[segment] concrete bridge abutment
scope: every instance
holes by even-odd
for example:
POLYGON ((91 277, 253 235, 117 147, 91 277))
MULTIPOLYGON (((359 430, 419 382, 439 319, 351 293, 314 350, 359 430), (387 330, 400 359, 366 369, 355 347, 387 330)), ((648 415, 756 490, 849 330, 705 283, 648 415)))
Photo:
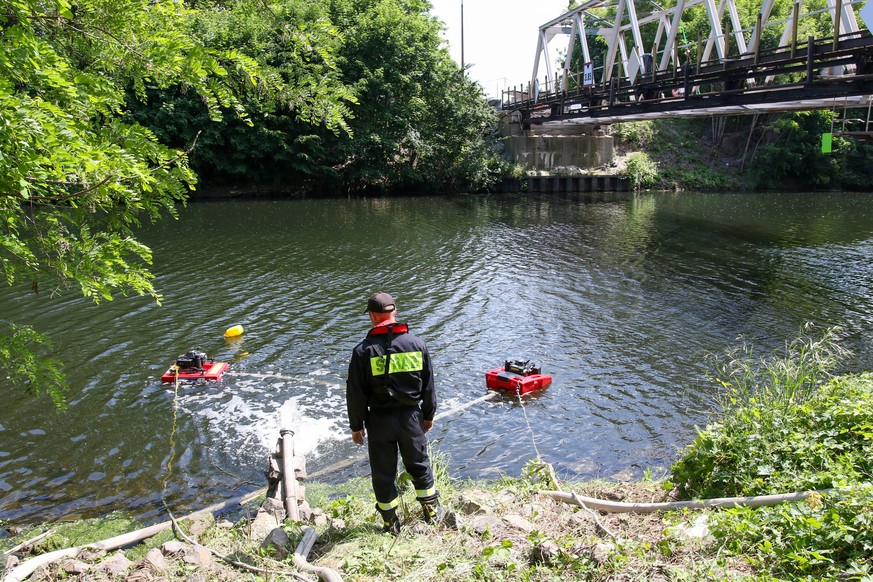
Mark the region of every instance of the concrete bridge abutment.
POLYGON ((572 171, 574 168, 585 172, 609 166, 614 160, 614 140, 601 127, 594 125, 568 125, 557 128, 545 128, 541 126, 525 130, 521 127, 520 116, 517 112, 501 114, 501 134, 506 147, 508 159, 523 166, 527 170, 550 173, 572 171))

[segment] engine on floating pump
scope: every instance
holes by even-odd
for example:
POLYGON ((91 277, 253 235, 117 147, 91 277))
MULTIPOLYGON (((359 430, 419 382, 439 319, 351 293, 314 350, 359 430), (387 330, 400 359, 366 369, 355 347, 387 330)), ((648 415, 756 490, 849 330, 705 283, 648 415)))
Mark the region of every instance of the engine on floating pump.
POLYGON ((204 365, 208 360, 208 356, 197 347, 190 350, 177 358, 175 363, 178 368, 183 371, 188 370, 193 370, 202 371, 204 365))
POLYGON ((506 372, 510 372, 524 376, 527 376, 535 374, 540 374, 541 370, 541 367, 532 361, 528 360, 512 359, 514 360, 505 360, 504 369, 506 372))

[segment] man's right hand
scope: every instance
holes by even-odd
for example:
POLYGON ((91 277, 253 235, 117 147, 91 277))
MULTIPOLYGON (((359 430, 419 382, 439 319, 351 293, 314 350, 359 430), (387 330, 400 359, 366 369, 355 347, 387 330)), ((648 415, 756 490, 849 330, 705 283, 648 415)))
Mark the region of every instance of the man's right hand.
POLYGON ((360 431, 356 431, 352 433, 352 439, 354 443, 361 446, 364 445, 365 430, 361 429, 360 431))

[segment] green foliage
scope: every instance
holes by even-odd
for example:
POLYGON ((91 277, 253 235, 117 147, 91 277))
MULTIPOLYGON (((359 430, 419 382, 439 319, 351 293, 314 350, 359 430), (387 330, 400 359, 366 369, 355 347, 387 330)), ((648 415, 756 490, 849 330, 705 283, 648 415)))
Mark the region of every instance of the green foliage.
POLYGON ((709 123, 694 119, 682 120, 661 120, 652 123, 653 134, 645 151, 656 161, 658 174, 657 181, 659 187, 670 186, 677 188, 692 190, 722 190, 738 187, 736 177, 728 173, 728 168, 719 154, 718 149, 701 143, 709 123))
POLYGON ((496 146, 497 118, 484 101, 480 88, 457 68, 440 37, 441 24, 429 14, 430 4, 419 0, 328 0, 331 18, 343 35, 340 64, 346 83, 354 87, 359 101, 352 126, 355 140, 326 136, 326 149, 332 153, 333 166, 342 168, 341 179, 345 190, 388 190, 401 188, 423 190, 481 189, 493 184, 504 169, 496 146))
MULTIPOLYGON (((458 513, 459 525, 427 526, 417 516, 406 523, 399 537, 379 533, 368 478, 354 478, 341 484, 307 483, 307 502, 344 522, 320 528, 310 563, 333 567, 346 579, 485 580, 646 580, 665 579, 690 582, 740 580, 764 582, 783 580, 870 580, 873 549, 873 487, 867 485, 807 496, 804 502, 755 509, 738 508, 705 512, 710 535, 703 541, 690 539, 681 531, 704 515, 690 510, 668 513, 609 518, 604 524, 584 509, 546 501, 537 491, 554 486, 552 469, 540 461, 530 461, 519 478, 504 477, 499 482, 439 485, 445 506, 458 513), (485 527, 474 523, 483 516, 463 510, 462 499, 480 499, 488 517, 485 527), (527 532, 500 524, 510 515, 525 517, 534 528, 527 532)), ((274 577, 285 580, 288 563, 279 568, 251 535, 250 517, 242 514, 235 527, 228 529, 209 523, 197 542, 239 562, 271 569, 274 577)), ((38 552, 96 541, 140 527, 115 513, 107 518, 61 525, 50 541, 39 544, 38 552)), ((166 556, 169 566, 164 575, 168 580, 184 580, 196 576, 222 580, 253 579, 255 575, 220 561, 199 567, 183 563, 181 557, 166 556)), ((590 482, 563 485, 596 498, 661 499, 653 487, 630 483, 590 482)), ((174 535, 170 529, 139 547, 124 550, 128 558, 136 561, 174 535)), ((0 549, 10 548, 42 531, 43 527, 0 540, 0 549)), ((286 524, 293 546, 301 539, 298 528, 286 524)), ((858 389, 873 378, 852 377, 846 380, 858 389)), ((63 580, 64 572, 55 565, 46 575, 63 580)), ((851 388, 845 396, 852 398, 858 394, 851 388)))
POLYGON ((346 520, 347 524, 358 525, 351 522, 356 519, 369 518, 373 514, 372 489, 370 478, 354 478, 345 482, 339 492, 335 489, 316 482, 307 484, 306 489, 307 500, 314 506, 323 507, 330 517, 346 520))
MULTIPOLYGON (((257 69, 250 60, 232 51, 206 49, 187 33, 193 13, 178 2, 162 1, 123 3, 96 0, 72 6, 67 0, 48 1, 24 0, 5 4, 0 20, 0 124, 0 257, 8 285, 27 284, 35 293, 47 288, 53 294, 75 286, 95 302, 112 299, 114 292, 146 294, 158 299, 148 268, 151 252, 132 237, 132 230, 144 216, 151 219, 176 212, 175 205, 183 201, 196 180, 187 163, 187 151, 162 146, 151 131, 124 118, 127 90, 143 97, 146 86, 183 87, 200 98, 211 119, 219 119, 223 111, 233 111, 244 118, 242 105, 235 95, 236 84, 258 81, 257 69)), ((37 371, 26 379, 33 391, 47 393, 61 403, 60 380, 56 372, 37 371)), ((6 343, 22 352, 3 363, 34 360, 29 341, 6 343)))
POLYGON ((162 141, 182 147, 197 140, 197 147, 191 156, 191 163, 205 186, 247 184, 278 188, 297 183, 314 174, 330 175, 334 171, 326 161, 320 131, 349 137, 351 130, 348 124, 356 99, 352 88, 342 81, 336 57, 343 37, 325 13, 324 3, 296 1, 265 3, 255 0, 236 0, 221 3, 220 9, 208 9, 215 3, 202 1, 190 27, 192 35, 214 50, 235 51, 258 63, 262 81, 244 94, 242 100, 256 123, 246 123, 232 117, 219 124, 209 124, 207 112, 199 98, 177 87, 162 91, 150 89, 148 103, 135 104, 132 115, 140 122, 153 128, 162 141))
POLYGON ((727 553, 747 558, 760 573, 780 579, 807 580, 837 579, 868 580, 873 573, 873 527, 873 487, 869 483, 873 462, 869 453, 873 444, 873 373, 826 379, 847 353, 838 343, 838 329, 829 329, 814 337, 808 325, 799 338, 788 344, 783 354, 756 358, 748 342, 715 360, 713 379, 724 391, 719 398, 723 409, 720 421, 705 428, 673 468, 673 477, 685 497, 741 496, 828 489, 833 491, 812 494, 803 502, 756 508, 741 507, 714 514, 710 532, 727 553))
POLYGON ((481 560, 473 566, 474 579, 488 580, 505 579, 504 575, 511 575, 517 568, 517 564, 512 561, 512 550, 514 543, 510 540, 504 538, 500 543, 486 546, 482 551, 481 556, 481 560))
POLYGON ((702 431, 672 468, 673 480, 683 496, 697 498, 766 494, 829 488, 861 482, 873 474, 873 462, 869 454, 873 430, 873 375, 824 380, 845 353, 836 343, 834 330, 828 330, 819 337, 801 337, 787 346, 784 356, 755 359, 747 346, 729 354, 726 362, 718 366, 714 378, 723 391, 721 402, 724 408, 720 421, 702 431))
MULTIPOLYGON (((749 168, 749 174, 758 188, 828 188, 867 189, 871 187, 869 176, 873 169, 873 149, 869 144, 840 138, 833 138, 833 152, 827 154, 821 153, 821 135, 840 128, 835 118, 836 113, 829 111, 811 111, 793 113, 780 116, 762 124, 759 145, 749 168)), ((852 117, 853 113, 849 110, 845 115, 852 117)))
POLYGON ((833 11, 827 8, 832 8, 826 0, 810 0, 802 5, 803 10, 800 14, 809 13, 816 13, 811 16, 803 17, 799 20, 798 33, 798 38, 800 42, 806 41, 809 35, 815 38, 825 38, 832 37, 834 32, 833 11))
POLYGON ((612 128, 612 132, 615 137, 621 144, 638 149, 644 149, 651 144, 655 134, 655 123, 651 121, 638 121, 634 122, 617 123, 612 128))
MULTIPOLYGON (((711 28, 707 11, 704 5, 698 5, 684 11, 681 18, 683 27, 680 32, 680 40, 687 44, 683 49, 688 51, 686 59, 694 63, 697 58, 697 39, 702 38, 702 47, 705 47, 711 28)), ((756 22, 756 18, 761 8, 760 0, 737 0, 735 4, 739 18, 745 32, 746 40, 750 38, 750 32, 756 22)), ((762 50, 771 49, 777 47, 782 33, 782 26, 766 26, 763 31, 761 42, 762 50)), ((773 4, 771 12, 770 21, 778 21, 787 17, 792 12, 793 0, 776 0, 773 4)), ((736 55, 738 50, 735 41, 731 39, 731 55, 736 55)), ((798 31, 798 37, 802 39, 807 38, 803 28, 798 31)), ((676 2, 668 2, 667 6, 674 6, 676 2)), ((726 14, 722 23, 727 24, 726 14)), ((804 3, 804 9, 810 4, 804 3)))
POLYGON ((728 552, 745 556, 758 569, 786 579, 797 580, 869 580, 873 573, 873 490, 870 484, 823 495, 813 493, 804 502, 757 508, 740 507, 716 514, 711 532, 728 552))
POLYGON ((190 161, 205 187, 239 185, 294 194, 315 195, 374 190, 454 191, 486 189, 508 170, 499 149, 497 116, 487 105, 478 86, 461 73, 448 54, 440 35, 441 25, 429 12, 429 3, 412 0, 287 0, 267 4, 258 0, 236 0, 220 3, 221 10, 206 10, 214 2, 198 2, 199 11, 192 31, 205 45, 215 50, 234 50, 258 62, 263 80, 242 100, 256 122, 251 126, 231 117, 218 125, 206 123, 207 113, 197 97, 178 87, 148 90, 149 104, 134 106, 134 118, 155 131, 162 141, 182 148, 198 142, 190 161))
POLYGON ((784 353, 756 359, 753 346, 745 339, 740 346, 729 350, 722 356, 710 358, 714 372, 711 379, 728 390, 718 395, 725 414, 752 408, 759 404, 771 409, 789 410, 793 405, 805 403, 815 394, 820 383, 849 353, 839 345, 840 328, 825 329, 819 336, 810 335, 816 331, 811 324, 806 324, 797 339, 785 345, 784 353))
POLYGON ((503 476, 500 481, 504 486, 511 489, 521 496, 527 495, 532 496, 537 492, 543 489, 553 489, 558 488, 557 478, 551 465, 539 459, 534 458, 525 463, 518 478, 507 476, 503 476))
POLYGON ((46 553, 60 549, 84 545, 101 541, 139 529, 143 526, 131 517, 119 512, 113 512, 103 517, 59 524, 52 528, 54 533, 38 542, 35 549, 36 553, 46 553))
POLYGON ((38 396, 42 391, 46 391, 60 410, 65 408, 64 394, 67 388, 62 369, 62 363, 58 360, 46 357, 46 353, 51 351, 51 342, 44 336, 25 326, 12 325, 9 331, 0 335, 0 368, 5 371, 7 382, 17 386, 24 386, 38 396))
POLYGON ((653 187, 657 183, 659 176, 657 166, 649 157, 645 152, 634 152, 628 156, 625 166, 621 171, 621 175, 627 178, 631 183, 632 188, 636 191, 642 189, 653 187))
MULTIPOLYGON (((595 81, 599 82, 602 78, 602 71, 604 64, 604 59, 608 49, 607 40, 602 36, 591 31, 597 28, 588 28, 587 43, 594 73, 595 81)), ((580 40, 577 36, 574 42, 574 46, 571 61, 569 68, 568 91, 572 92, 582 89, 582 73, 585 63, 584 54, 580 40)), ((597 21, 593 14, 597 9, 586 14, 586 25, 588 26, 597 21)), ((562 58, 558 65, 563 68, 566 58, 562 58)), ((570 9, 577 7, 573 5, 570 9)))
POLYGON ((673 179, 682 184, 685 189, 696 190, 714 190, 723 189, 730 186, 731 182, 729 178, 725 173, 718 171, 706 166, 700 166, 683 170, 675 174, 666 172, 664 177, 668 179, 673 179))

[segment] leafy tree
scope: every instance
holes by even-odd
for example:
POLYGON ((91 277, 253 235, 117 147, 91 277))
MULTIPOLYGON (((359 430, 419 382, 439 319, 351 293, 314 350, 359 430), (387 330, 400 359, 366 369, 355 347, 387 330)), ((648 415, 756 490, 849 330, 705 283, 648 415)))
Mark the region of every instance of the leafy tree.
MULTIPOLYGON (((89 0, 73 5, 67 0, 13 0, 0 7, 0 255, 7 283, 54 295, 76 288, 93 301, 111 300, 116 293, 147 294, 160 301, 148 269, 152 252, 133 237, 133 229, 141 220, 176 214, 176 204, 185 202, 197 179, 188 160, 193 159, 208 177, 250 180, 255 175, 335 177, 349 189, 435 184, 456 187, 484 187, 492 182, 501 165, 495 143, 496 118, 485 105, 480 90, 453 64, 439 36, 440 25, 428 12, 430 4, 423 0, 282 0, 274 3, 252 0, 195 0, 191 6, 169 0, 89 0)), ((49 345, 46 337, 19 322, 0 322, 0 363, 12 384, 50 395, 62 406, 65 385, 59 362, 39 358, 49 345)))
POLYGON ((479 87, 467 78, 451 59, 440 37, 441 24, 429 13, 430 3, 423 0, 328 0, 331 17, 344 36, 341 65, 346 82, 355 87, 359 102, 352 124, 355 140, 331 140, 330 146, 335 166, 341 167, 344 186, 351 190, 411 188, 479 188, 493 183, 495 169, 500 165, 495 136, 497 118, 487 107, 479 87))
POLYGON ((269 78, 274 88, 273 92, 253 91, 243 97, 246 108, 258 122, 247 124, 235 118, 224 119, 220 124, 211 123, 199 98, 180 87, 151 91, 149 102, 136 107, 133 112, 136 119, 152 128, 163 142, 180 145, 189 142, 199 133, 198 147, 191 155, 191 164, 204 185, 239 184, 278 187, 283 184, 296 183, 310 175, 331 175, 334 170, 326 163, 318 128, 330 134, 350 135, 348 121, 353 115, 351 108, 356 101, 352 90, 342 82, 334 55, 342 40, 338 30, 330 22, 321 3, 296 0, 269 3, 255 0, 237 0, 232 2, 198 2, 199 12, 191 29, 204 45, 216 50, 235 50, 257 61, 263 77, 269 78))
MULTIPOLYGON (((191 155, 191 164, 205 185, 230 184, 253 186, 275 190, 309 195, 342 191, 479 189, 491 185, 503 168, 497 139, 497 120, 475 83, 466 78, 450 57, 440 36, 441 24, 429 13, 430 3, 418 0, 283 0, 267 4, 259 0, 237 0, 216 4, 216 9, 199 13, 196 34, 205 45, 218 50, 236 50, 257 60, 263 75, 269 76, 280 90, 271 98, 252 92, 244 103, 258 123, 250 127, 232 118, 211 126, 199 100, 177 88, 151 92, 149 103, 134 110, 135 119, 153 129, 163 142, 182 147, 199 135, 197 148, 191 155)), ((199 7, 213 6, 213 2, 198 2, 199 7)))
POLYGON ((442 72, 437 77, 430 89, 429 114, 421 120, 420 133, 427 140, 418 151, 417 167, 425 182, 437 185, 444 190, 455 191, 488 189, 500 175, 506 174, 506 163, 502 161, 497 120, 493 110, 485 103, 480 86, 458 73, 454 61, 441 60, 442 72))
POLYGON ((821 135, 832 131, 832 123, 835 113, 830 111, 809 111, 782 115, 762 125, 761 145, 757 151, 750 167, 750 175, 759 188, 849 188, 870 189, 869 175, 873 168, 873 149, 868 144, 835 137, 832 154, 821 153, 821 135))
MULTIPOLYGON (((111 300, 116 292, 147 294, 159 300, 148 270, 152 252, 133 237, 132 229, 143 217, 154 220, 164 214, 175 215, 175 204, 184 201, 196 178, 187 165, 187 150, 163 146, 147 128, 125 119, 127 89, 144 98, 146 86, 185 88, 198 96, 213 119, 220 119, 222 111, 232 111, 244 119, 243 108, 235 94, 240 86, 262 81, 254 62, 236 52, 210 50, 186 33, 193 12, 180 3, 161 0, 144 0, 118 3, 107 0, 89 0, 73 6, 66 0, 15 0, 0 7, 0 244, 0 257, 8 285, 26 285, 36 293, 61 293, 75 286, 92 301, 111 300)), ((48 393, 60 404, 65 386, 58 362, 36 366, 47 339, 38 332, 15 322, 3 322, 0 363, 13 385, 48 393)))

